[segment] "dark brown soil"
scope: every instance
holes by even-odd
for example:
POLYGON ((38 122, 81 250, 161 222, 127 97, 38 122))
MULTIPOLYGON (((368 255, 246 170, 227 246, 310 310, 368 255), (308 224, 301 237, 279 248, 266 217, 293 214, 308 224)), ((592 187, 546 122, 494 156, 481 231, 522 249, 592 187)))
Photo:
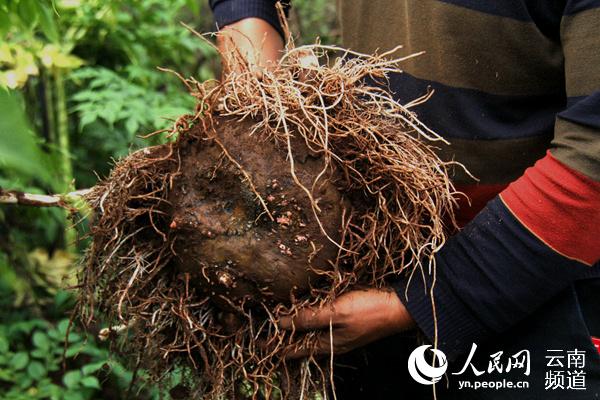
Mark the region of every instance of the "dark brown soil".
MULTIPOLYGON (((174 247, 178 268, 191 274, 192 280, 203 288, 224 309, 240 307, 241 303, 256 300, 289 303, 293 296, 303 295, 318 277, 314 269, 327 270, 336 257, 338 249, 322 232, 317 222, 307 195, 293 180, 285 149, 275 147, 272 140, 263 139, 260 134, 248 135, 252 123, 219 119, 213 131, 217 139, 196 139, 207 135, 190 131, 188 144, 180 146, 181 172, 174 181, 169 200, 172 205, 170 229, 175 232, 174 247), (265 202, 272 219, 258 200, 252 185, 265 202), (225 154, 221 144, 238 164, 233 163, 225 154), (250 177, 251 185, 245 177, 250 177)), ((341 235, 343 199, 335 184, 335 178, 330 171, 323 177, 322 182, 313 195, 321 211, 319 218, 324 229, 332 239, 339 243, 341 235)), ((304 144, 295 143, 296 176, 308 189, 323 167, 323 158, 309 152, 304 144)), ((204 129, 198 125, 191 129, 204 129)))
MULTIPOLYGON (((189 373, 190 399, 261 398, 280 390, 282 399, 308 398, 328 390, 333 369, 330 359, 314 355, 321 333, 278 329, 278 321, 305 306, 328 306, 338 296, 357 287, 384 287, 395 276, 433 272, 431 260, 446 238, 442 216, 452 214, 455 191, 448 177, 449 164, 438 159, 432 146, 442 139, 418 121, 410 109, 396 102, 386 90, 369 86, 364 78, 385 80, 389 71, 401 72, 396 65, 408 57, 387 60, 388 55, 360 55, 307 69, 293 47, 274 70, 265 70, 259 79, 241 59, 242 72, 228 74, 218 83, 183 80, 198 102, 194 113, 180 116, 168 132, 173 141, 165 145, 142 149, 117 162, 109 177, 101 181, 86 197, 96 217, 89 223, 92 240, 80 278, 80 298, 76 312, 86 326, 101 318, 112 328, 130 362, 150 373, 151 380, 162 381, 166 373, 180 366, 189 373), (308 350, 310 356, 298 363, 284 359, 286 354, 300 349, 308 350)), ((316 45, 308 51, 325 62, 332 47, 316 45)), ((412 101, 409 106, 425 101, 426 97, 412 101)))

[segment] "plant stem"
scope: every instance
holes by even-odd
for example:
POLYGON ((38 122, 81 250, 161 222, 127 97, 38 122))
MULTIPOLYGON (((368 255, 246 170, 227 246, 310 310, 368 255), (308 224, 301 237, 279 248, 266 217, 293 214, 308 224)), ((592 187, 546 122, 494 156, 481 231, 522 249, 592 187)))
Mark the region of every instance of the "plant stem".
MULTIPOLYGON (((65 91, 65 86, 63 70, 59 68, 53 68, 53 74, 55 87, 56 103, 56 133, 60 156, 60 168, 62 176, 62 189, 65 193, 70 189, 73 183, 73 169, 70 156, 69 129, 68 122, 67 105, 65 91)), ((65 237, 65 248, 71 252, 76 252, 76 247, 77 233, 75 228, 71 225, 68 216, 68 211, 65 210, 65 227, 64 231, 65 237)))
POLYGON ((0 189, 0 204, 8 204, 23 205, 39 207, 57 207, 72 208, 72 203, 80 198, 90 192, 91 189, 84 189, 64 194, 43 195, 39 194, 26 193, 18 191, 9 191, 0 189))
POLYGON ((45 121, 46 125, 47 139, 51 142, 56 142, 56 130, 55 119, 54 102, 52 96, 52 85, 51 72, 48 70, 44 70, 42 74, 43 78, 44 93, 45 107, 46 120, 45 121))

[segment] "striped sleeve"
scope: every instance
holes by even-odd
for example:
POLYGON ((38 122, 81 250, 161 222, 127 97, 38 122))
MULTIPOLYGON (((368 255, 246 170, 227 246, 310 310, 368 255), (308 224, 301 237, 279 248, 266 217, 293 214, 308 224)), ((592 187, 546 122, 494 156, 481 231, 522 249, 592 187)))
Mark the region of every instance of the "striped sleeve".
MULTIPOLYGON (((436 257, 437 275, 433 292, 436 308, 439 347, 451 358, 466 352, 472 343, 481 343, 515 325, 578 279, 600 276, 600 143, 600 32, 596 24, 600 17, 600 4, 596 1, 568 1, 561 24, 561 41, 565 58, 565 79, 568 102, 566 109, 557 114, 552 148, 545 156, 492 200, 462 231, 450 239, 436 257)), ((435 327, 430 297, 426 295, 434 282, 416 280, 410 283, 398 282, 398 294, 421 329, 433 340, 435 327)))
MULTIPOLYGON (((209 4, 212 9, 217 29, 220 29, 225 26, 246 18, 259 18, 265 20, 275 28, 283 38, 284 34, 279 19, 276 7, 277 0, 209 0, 209 4)), ((289 1, 281 1, 286 13, 288 12, 290 6, 289 1)))
POLYGON ((436 320, 429 292, 433 283, 430 275, 424 282, 416 276, 409 284, 404 280, 397 282, 396 288, 398 295, 421 330, 433 341, 437 322, 438 344, 450 359, 454 359, 470 349, 472 343, 483 344, 487 340, 505 331, 534 312, 539 307, 570 285, 574 280, 600 275, 599 267, 591 268, 581 263, 558 254, 524 226, 506 206, 498 196, 493 200, 458 234, 449 239, 436 256, 436 278, 433 289, 436 320))
POLYGON ((502 200, 514 216, 543 243, 561 255, 586 265, 592 265, 600 259, 600 32, 597 25, 600 20, 600 3, 590 9, 581 6, 591 2, 569 1, 565 10, 570 13, 563 16, 560 31, 565 61, 565 82, 568 101, 566 109, 559 113, 556 118, 553 145, 549 154, 501 193, 502 200))

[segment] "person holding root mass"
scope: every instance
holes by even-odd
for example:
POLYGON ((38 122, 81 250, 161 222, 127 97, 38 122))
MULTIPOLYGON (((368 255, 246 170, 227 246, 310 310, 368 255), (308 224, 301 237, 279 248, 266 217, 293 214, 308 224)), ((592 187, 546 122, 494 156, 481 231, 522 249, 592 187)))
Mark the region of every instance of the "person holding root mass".
MULTIPOLYGON (((350 292, 338 298, 332 307, 302 310, 295 319, 281 319, 283 329, 323 331, 320 353, 340 355, 336 390, 338 399, 360 398, 379 399, 404 398, 409 391, 431 397, 431 386, 416 383, 406 369, 408 354, 420 345, 418 332, 445 354, 449 363, 446 374, 436 386, 438 398, 517 399, 600 399, 600 356, 593 342, 600 337, 600 61, 600 0, 504 0, 475 2, 466 0, 338 1, 344 47, 363 53, 384 52, 402 43, 407 54, 424 51, 424 55, 407 60, 404 73, 390 77, 389 87, 396 97, 406 102, 434 90, 428 102, 413 108, 421 120, 451 143, 439 150, 444 159, 462 162, 477 180, 457 169, 453 177, 458 189, 469 199, 460 199, 457 217, 462 229, 453 235, 436 255, 436 279, 398 280, 394 291, 374 289, 350 292), (474 389, 486 383, 502 382, 493 389, 474 389)), ((219 39, 222 50, 234 46, 260 69, 276 62, 285 42, 274 0, 210 0, 218 28, 232 40, 219 39)))

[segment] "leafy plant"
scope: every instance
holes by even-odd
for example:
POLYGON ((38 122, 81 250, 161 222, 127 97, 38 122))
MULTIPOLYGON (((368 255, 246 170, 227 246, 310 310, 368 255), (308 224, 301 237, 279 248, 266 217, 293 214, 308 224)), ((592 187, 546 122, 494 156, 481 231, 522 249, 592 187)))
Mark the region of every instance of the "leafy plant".
MULTIPOLYGON (((172 118, 193 110, 194 102, 176 76, 158 71, 156 67, 166 67, 202 81, 218 76, 219 60, 214 49, 179 23, 184 22, 202 32, 215 30, 206 0, 12 0, 0 0, 0 185, 1 189, 16 189, 38 194, 88 187, 96 183, 98 177, 108 173, 110 160, 124 155, 133 148, 159 142, 165 138, 142 140, 136 136, 171 126, 172 118)), ((121 398, 134 374, 116 360, 110 359, 105 345, 76 329, 69 339, 64 370, 62 356, 66 323, 64 317, 73 305, 72 296, 60 288, 73 284, 77 268, 78 249, 73 245, 75 233, 61 210, 19 207, 0 205, 0 368, 0 399, 60 399, 121 398)), ((306 42, 318 35, 326 42, 335 42, 338 33, 330 29, 332 3, 324 0, 296 0, 292 17, 306 42)), ((136 386, 133 391, 140 398, 157 398, 158 389, 136 386)), ((168 378, 176 385, 184 373, 176 369, 168 378)))
MULTIPOLYGON (((52 156, 45 152, 40 145, 41 140, 32 131, 21 109, 19 94, 0 88, 0 108, 2 112, 2 118, 0 118, 0 165, 7 175, 9 171, 16 177, 37 181, 51 187, 55 187, 56 178, 54 169, 52 156)), ((25 184, 26 180, 21 180, 21 185, 25 184)), ((24 188, 16 185, 15 189, 24 188)))
POLYGON ((0 325, 0 396, 4 399, 49 399, 82 400, 102 397, 103 386, 109 387, 108 383, 114 384, 121 391, 126 391, 132 378, 132 373, 127 371, 118 361, 111 359, 107 349, 98 346, 90 336, 76 331, 69 334, 66 342, 69 319, 60 319, 56 325, 42 319, 33 318, 0 325))
POLYGON ((327 0, 302 0, 302 1, 292 1, 292 9, 290 17, 293 33, 299 33, 299 42, 303 44, 309 43, 313 43, 317 37, 325 44, 339 44, 340 38, 340 32, 337 27, 337 19, 335 9, 336 7, 335 2, 327 0))

